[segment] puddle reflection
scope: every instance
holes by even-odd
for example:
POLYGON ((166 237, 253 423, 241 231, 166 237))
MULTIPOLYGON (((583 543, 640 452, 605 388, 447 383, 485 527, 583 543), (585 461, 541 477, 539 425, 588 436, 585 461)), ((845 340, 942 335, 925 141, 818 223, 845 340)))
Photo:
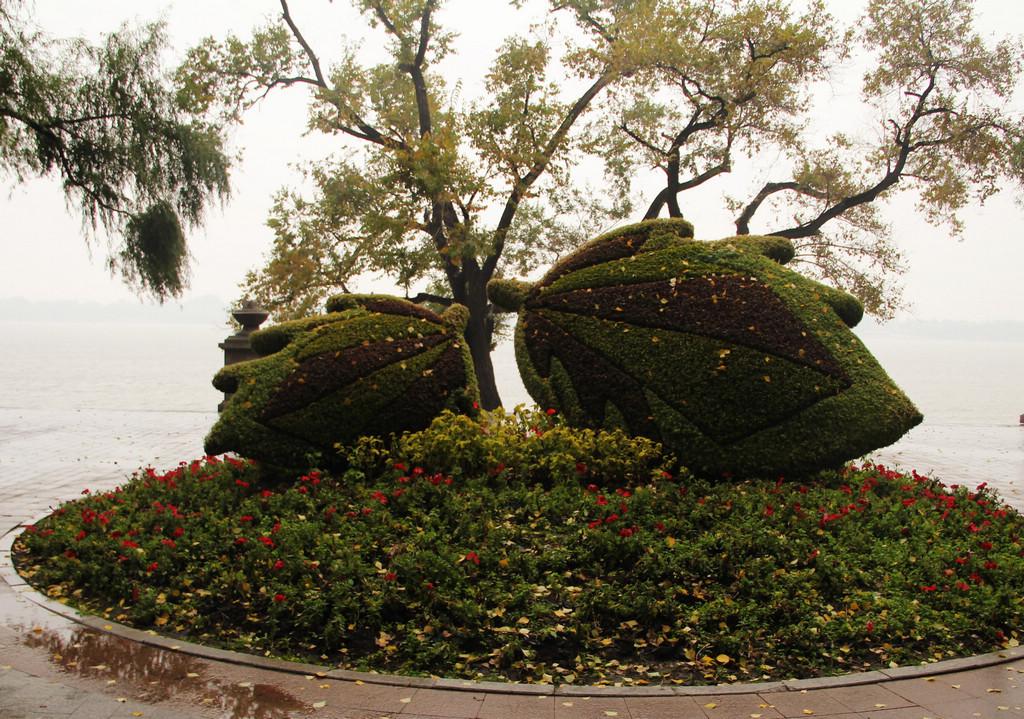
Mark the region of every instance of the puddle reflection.
POLYGON ((83 627, 77 627, 69 632, 36 627, 27 630, 23 642, 26 646, 46 651, 51 660, 65 672, 86 678, 110 682, 112 690, 118 693, 130 693, 132 698, 152 702, 185 699, 202 707, 218 709, 224 719, 286 719, 311 707, 286 692, 268 683, 241 686, 210 675, 210 667, 205 661, 182 653, 155 648, 83 627))

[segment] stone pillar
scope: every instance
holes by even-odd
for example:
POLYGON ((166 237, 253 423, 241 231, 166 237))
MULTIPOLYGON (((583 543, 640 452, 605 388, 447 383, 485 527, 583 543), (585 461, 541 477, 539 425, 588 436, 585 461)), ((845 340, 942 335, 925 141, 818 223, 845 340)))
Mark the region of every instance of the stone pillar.
MULTIPOLYGON (((232 312, 234 319, 241 324, 241 329, 217 345, 224 351, 224 366, 253 359, 259 356, 250 346, 250 336, 268 317, 269 313, 258 306, 255 302, 248 300, 232 312)), ((231 394, 226 392, 224 399, 218 406, 218 412, 222 411, 231 394)))

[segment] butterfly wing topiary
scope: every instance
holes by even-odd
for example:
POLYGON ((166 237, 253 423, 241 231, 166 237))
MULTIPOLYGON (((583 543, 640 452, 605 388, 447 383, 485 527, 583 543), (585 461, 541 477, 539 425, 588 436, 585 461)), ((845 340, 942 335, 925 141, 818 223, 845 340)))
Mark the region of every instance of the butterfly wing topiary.
POLYGON ((235 393, 205 440, 206 451, 212 454, 230 451, 278 466, 297 468, 329 463, 336 443, 346 444, 364 435, 385 435, 424 428, 443 410, 470 411, 478 396, 470 355, 462 336, 467 312, 460 306, 453 306, 442 316, 402 299, 378 296, 343 295, 328 302, 328 314, 277 325, 253 334, 252 345, 263 357, 223 368, 214 379, 215 388, 235 393))
POLYGON ((517 359, 526 388, 541 406, 557 408, 574 425, 622 429, 663 442, 693 469, 716 475, 724 473, 766 474, 808 472, 838 464, 895 441, 922 419, 919 413, 849 329, 861 319, 862 309, 854 298, 782 267, 794 254, 789 240, 775 237, 741 237, 713 242, 693 242, 691 225, 681 220, 656 220, 625 228, 592 241, 558 264, 529 291, 510 283, 497 283, 491 296, 506 308, 521 310, 516 332, 517 359))

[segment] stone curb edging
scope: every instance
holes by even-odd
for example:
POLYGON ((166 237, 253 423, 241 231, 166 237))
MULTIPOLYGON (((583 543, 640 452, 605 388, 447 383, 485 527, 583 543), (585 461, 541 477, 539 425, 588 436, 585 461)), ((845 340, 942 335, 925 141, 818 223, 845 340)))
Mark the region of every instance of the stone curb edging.
POLYGON ((778 691, 804 691, 859 686, 898 680, 926 677, 993 666, 1024 658, 1024 647, 1017 647, 996 652, 927 664, 886 669, 829 677, 703 686, 659 686, 541 685, 393 675, 345 670, 241 653, 174 639, 83 613, 37 592, 14 569, 11 548, 26 523, 19 523, 7 530, 0 538, 0 576, 18 595, 51 612, 71 621, 114 636, 161 649, 179 652, 204 659, 292 674, 314 675, 320 678, 385 686, 481 693, 539 696, 626 698, 754 694, 778 691))

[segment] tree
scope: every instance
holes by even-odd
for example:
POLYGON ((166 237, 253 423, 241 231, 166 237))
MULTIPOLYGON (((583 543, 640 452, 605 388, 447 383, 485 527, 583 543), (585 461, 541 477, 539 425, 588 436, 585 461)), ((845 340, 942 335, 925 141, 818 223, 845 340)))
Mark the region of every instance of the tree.
POLYGON ((124 26, 94 47, 81 40, 58 41, 29 29, 30 21, 19 17, 8 3, 0 3, 0 168, 17 183, 31 176, 58 175, 69 203, 78 204, 85 224, 94 232, 101 227, 112 237, 108 265, 132 286, 161 300, 179 295, 187 281, 187 247, 182 225, 198 225, 210 200, 228 195, 228 162, 218 130, 185 115, 175 103, 172 85, 162 73, 158 56, 167 42, 159 23, 134 31, 124 26))
MULTIPOLYGON (((179 72, 179 83, 194 112, 207 112, 219 105, 232 118, 275 88, 299 86, 312 90, 311 127, 359 142, 359 149, 315 165, 310 172, 319 195, 311 202, 289 192, 279 196, 270 220, 277 237, 266 271, 251 276, 247 290, 274 308, 302 311, 317 303, 328 290, 365 271, 386 271, 406 288, 429 277, 439 280, 432 291, 418 292, 413 299, 446 305, 457 301, 471 310, 466 332, 485 408, 500 404, 490 357, 496 321, 485 290, 503 260, 529 266, 562 249, 550 236, 575 245, 615 209, 593 207, 575 227, 554 212, 569 207, 582 210, 586 193, 570 186, 568 173, 575 148, 570 132, 597 94, 617 77, 630 71, 621 60, 594 63, 582 58, 576 63, 578 93, 566 100, 552 78, 552 42, 546 38, 511 37, 502 46, 487 77, 488 99, 461 109, 436 68, 450 51, 452 37, 436 23, 439 0, 360 0, 354 4, 386 39, 390 61, 364 68, 350 47, 328 72, 292 17, 287 0, 280 0, 281 19, 255 32, 249 41, 208 39, 192 51, 179 72), (558 200, 521 211, 526 201, 540 193, 558 200), (486 210, 493 209, 497 219, 485 228, 486 210)), ((639 24, 648 1, 608 3, 608 14, 617 22, 639 24)), ((556 6, 581 25, 586 24, 589 2, 565 2, 556 6)))
POLYGON ((310 91, 310 127, 340 137, 342 152, 308 167, 313 196, 285 190, 276 197, 269 222, 276 236, 266 266, 250 274, 243 290, 285 316, 307 313, 362 273, 387 273, 413 300, 465 304, 472 315, 466 332, 486 407, 500 403, 489 358, 497 322, 485 292, 488 280, 507 272, 527 273, 633 212, 636 177, 653 168, 662 178, 642 216, 682 215, 681 194, 724 176, 741 161, 753 165, 766 156, 784 157, 793 175, 767 182, 744 200, 730 200, 739 234, 747 233, 757 212, 791 210, 790 222, 769 230, 794 240, 807 267, 829 281, 852 290, 876 313, 891 311, 896 295, 886 283, 901 268, 876 204, 898 184, 916 189, 930 218, 950 223, 969 197, 985 198, 1006 178, 1020 182, 1020 124, 1004 106, 1020 72, 1020 46, 1006 41, 990 50, 973 34, 968 0, 872 0, 861 32, 840 32, 820 1, 797 14, 782 0, 551 0, 549 18, 528 37, 511 37, 501 46, 487 76, 485 96, 465 103, 444 70, 454 37, 438 24, 440 0, 352 0, 373 29, 387 40, 387 61, 365 66, 352 46, 327 70, 293 17, 287 0, 280 0, 281 15, 248 38, 208 39, 192 50, 177 76, 189 110, 238 121, 246 109, 277 88, 305 88, 310 91), (877 61, 865 81, 865 97, 886 132, 869 147, 859 138, 838 136, 821 150, 808 143, 808 109, 814 85, 856 47, 872 51, 877 61), (588 154, 604 159, 607 181, 597 188, 581 184, 577 170, 588 154))
POLYGON ((853 292, 873 314, 889 317, 901 302, 895 281, 903 267, 877 202, 902 189, 916 193, 919 208, 930 222, 960 232, 958 213, 971 201, 985 201, 1007 181, 1020 185, 1024 180, 1022 119, 1009 111, 1009 101, 1021 74, 1022 44, 1006 40, 988 48, 974 29, 970 0, 870 0, 860 30, 841 36, 834 59, 851 55, 870 59, 861 96, 873 115, 874 136, 832 135, 821 148, 810 145, 801 125, 808 102, 806 79, 820 77, 828 68, 817 44, 837 39, 827 30, 809 31, 828 26, 820 2, 796 23, 789 21, 782 3, 738 3, 734 12, 692 3, 678 6, 668 15, 676 30, 674 42, 628 83, 629 99, 610 109, 601 137, 609 176, 626 186, 642 165, 657 167, 665 181, 645 215, 654 218, 666 207, 671 216, 682 215, 678 196, 732 170, 737 153, 747 160, 767 148, 790 159, 791 175, 763 183, 744 201, 733 200, 737 234, 748 234, 756 214, 769 207, 776 213, 758 232, 791 238, 797 247, 797 260, 824 280, 853 292))

